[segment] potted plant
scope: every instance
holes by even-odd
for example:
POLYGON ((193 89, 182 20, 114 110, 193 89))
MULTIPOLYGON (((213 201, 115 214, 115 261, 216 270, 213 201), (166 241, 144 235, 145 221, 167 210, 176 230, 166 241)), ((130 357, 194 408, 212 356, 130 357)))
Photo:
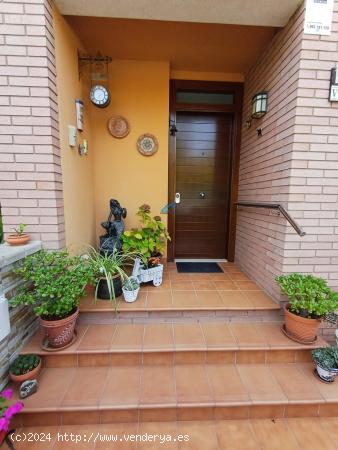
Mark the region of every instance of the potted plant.
POLYGON ((115 300, 115 306, 116 304, 116 298, 122 295, 122 282, 128 278, 125 269, 128 265, 133 265, 133 255, 131 252, 121 253, 115 248, 112 253, 107 253, 105 252, 101 253, 93 248, 91 248, 88 259, 91 269, 93 278, 96 284, 95 293, 95 299, 111 300, 111 301, 115 300))
POLYGON ((125 231, 122 236, 122 247, 123 251, 131 251, 137 254, 139 258, 136 258, 133 272, 133 276, 137 277, 140 282, 147 282, 152 281, 155 286, 162 284, 163 266, 159 261, 164 252, 166 243, 170 238, 166 228, 162 221, 160 216, 151 217, 151 207, 145 204, 140 206, 137 215, 141 223, 141 227, 125 231))
POLYGON ((28 243, 30 239, 30 235, 24 232, 26 225, 22 223, 21 222, 17 228, 13 228, 14 232, 14 233, 8 235, 6 239, 7 243, 12 246, 17 246, 24 245, 28 243))
POLYGON ((33 354, 25 354, 23 355, 19 355, 10 366, 9 371, 9 376, 12 381, 17 383, 21 383, 27 380, 31 380, 37 378, 38 375, 41 369, 41 365, 42 365, 40 356, 33 354))
POLYGON ((122 289, 125 301, 129 303, 130 302, 134 302, 137 298, 140 287, 139 281, 136 277, 130 276, 132 277, 127 278, 123 285, 122 289))
POLYGON ((316 364, 316 368, 319 378, 325 382, 333 382, 338 374, 338 346, 329 346, 312 350, 312 354, 314 361, 316 364))
POLYGON ((22 278, 26 283, 19 292, 9 303, 14 306, 21 305, 31 305, 34 311, 40 318, 40 322, 48 341, 47 346, 56 349, 60 349, 71 344, 74 338, 75 325, 79 312, 78 306, 80 298, 84 295, 87 284, 93 281, 91 271, 87 262, 79 256, 70 256, 67 250, 46 252, 46 250, 42 250, 25 258, 20 265, 14 272, 22 278))
POLYGON ((320 322, 324 319, 326 314, 335 311, 338 307, 338 294, 330 289, 327 284, 326 280, 312 275, 306 275, 295 273, 288 275, 282 275, 275 278, 283 293, 287 295, 289 302, 285 308, 285 331, 288 336, 302 343, 312 343, 316 338, 320 322))
POLYGON ((0 393, 0 446, 5 441, 11 443, 11 442, 7 436, 8 436, 10 429, 10 423, 13 416, 21 411, 23 407, 23 403, 19 401, 11 405, 8 404, 8 400, 12 399, 13 393, 12 389, 6 389, 0 393))

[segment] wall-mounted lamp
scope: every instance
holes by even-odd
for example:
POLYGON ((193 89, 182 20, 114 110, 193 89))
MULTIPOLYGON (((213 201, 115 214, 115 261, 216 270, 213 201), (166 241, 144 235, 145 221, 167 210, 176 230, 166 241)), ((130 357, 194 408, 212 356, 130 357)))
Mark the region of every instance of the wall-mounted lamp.
POLYGON ((252 104, 252 110, 251 115, 246 122, 247 128, 251 128, 252 119, 258 119, 264 116, 267 112, 267 108, 268 94, 265 90, 254 95, 252 99, 251 106, 252 104))

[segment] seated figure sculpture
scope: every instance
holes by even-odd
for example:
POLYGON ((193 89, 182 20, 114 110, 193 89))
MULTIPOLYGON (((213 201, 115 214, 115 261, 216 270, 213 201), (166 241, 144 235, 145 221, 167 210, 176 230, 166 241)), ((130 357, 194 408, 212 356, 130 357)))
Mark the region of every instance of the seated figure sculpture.
POLYGON ((106 230, 106 234, 100 237, 100 247, 99 249, 101 253, 109 254, 113 253, 114 249, 121 251, 122 245, 121 240, 121 236, 124 231, 124 223, 122 219, 127 216, 127 210, 121 207, 119 201, 115 199, 110 199, 110 212, 107 221, 100 224, 106 230), (114 220, 111 219, 114 215, 114 220))

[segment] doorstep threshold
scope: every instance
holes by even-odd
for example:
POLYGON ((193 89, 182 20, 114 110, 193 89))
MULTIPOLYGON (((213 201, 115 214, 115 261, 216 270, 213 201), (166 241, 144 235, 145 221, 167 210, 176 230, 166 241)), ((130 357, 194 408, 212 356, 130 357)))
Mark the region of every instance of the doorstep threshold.
POLYGON ((175 264, 177 262, 213 262, 217 263, 222 262, 228 262, 227 259, 209 259, 191 258, 175 258, 174 260, 175 264))

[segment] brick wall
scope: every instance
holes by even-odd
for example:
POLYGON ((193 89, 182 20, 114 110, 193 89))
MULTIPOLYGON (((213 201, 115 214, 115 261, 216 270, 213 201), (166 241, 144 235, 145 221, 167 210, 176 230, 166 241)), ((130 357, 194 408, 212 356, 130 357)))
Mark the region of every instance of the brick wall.
POLYGON ((31 233, 34 239, 41 239, 47 248, 61 248, 64 244, 64 229, 62 184, 58 126, 55 59, 51 4, 46 0, 0 0, 0 194, 5 232, 9 232, 13 226, 21 222, 27 224, 27 231, 31 233))
MULTIPOLYGON (((298 163, 292 160, 294 135, 300 127, 296 122, 297 92, 302 38, 303 10, 298 10, 284 29, 279 31, 265 52, 246 76, 244 94, 242 140, 239 181, 239 201, 287 202, 289 198, 289 184, 291 167, 298 167, 298 163), (268 114, 260 120, 253 120, 249 130, 245 123, 251 112, 251 97, 262 89, 269 92, 268 107, 268 114), (261 127, 264 134, 258 138, 256 129, 261 127)), ((288 232, 296 240, 300 240, 294 231, 290 231, 284 218, 272 215, 269 210, 240 208, 237 216, 236 260, 245 271, 276 298, 279 298, 279 291, 274 280, 275 275, 282 272, 285 261, 285 239, 288 232)), ((288 256, 287 262, 293 262, 292 257, 288 256)))

